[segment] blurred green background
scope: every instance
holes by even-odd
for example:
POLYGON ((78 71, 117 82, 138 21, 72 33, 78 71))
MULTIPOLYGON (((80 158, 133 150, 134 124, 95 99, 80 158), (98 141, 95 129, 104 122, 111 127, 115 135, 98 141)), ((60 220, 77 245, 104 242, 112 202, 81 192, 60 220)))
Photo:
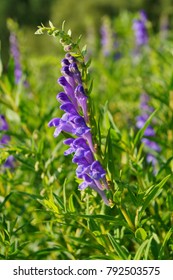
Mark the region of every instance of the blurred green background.
POLYGON ((9 32, 7 26, 7 18, 12 18, 17 22, 24 33, 26 41, 25 42, 30 53, 37 55, 42 55, 50 53, 50 47, 52 52, 56 49, 54 44, 51 46, 47 44, 47 40, 44 36, 38 39, 34 34, 36 27, 42 22, 45 26, 50 19, 57 28, 65 19, 67 28, 71 28, 74 34, 80 35, 82 33, 84 37, 89 32, 93 31, 99 34, 100 23, 101 25, 101 19, 104 15, 108 15, 112 18, 115 18, 122 10, 126 10, 134 12, 143 9, 147 12, 148 18, 152 23, 153 28, 156 33, 159 30, 161 25, 165 24, 172 28, 173 24, 172 18, 173 12, 173 0, 110 0, 82 0, 78 1, 74 0, 1 0, 0 7, 0 33, 2 60, 5 66, 8 60, 9 36, 9 32), (90 28, 88 31, 88 25, 90 28))

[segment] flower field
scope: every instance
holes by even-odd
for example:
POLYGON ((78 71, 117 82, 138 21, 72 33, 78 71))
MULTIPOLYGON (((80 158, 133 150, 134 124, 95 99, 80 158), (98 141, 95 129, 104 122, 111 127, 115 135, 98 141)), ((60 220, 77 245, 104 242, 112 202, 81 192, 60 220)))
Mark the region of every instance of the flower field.
POLYGON ((91 32, 83 36, 73 36, 73 31, 66 29, 66 23, 56 28, 50 21, 48 26, 41 25, 33 31, 33 36, 39 41, 43 36, 47 41, 47 45, 57 45, 56 53, 35 57, 29 50, 25 41, 25 37, 17 23, 9 19, 8 24, 10 36, 9 62, 6 68, 0 63, 0 260, 133 260, 173 260, 173 254, 173 72, 172 68, 173 56, 173 32, 164 26, 156 34, 144 11, 138 13, 121 12, 114 20, 107 16, 103 17, 99 32, 95 34, 91 32))

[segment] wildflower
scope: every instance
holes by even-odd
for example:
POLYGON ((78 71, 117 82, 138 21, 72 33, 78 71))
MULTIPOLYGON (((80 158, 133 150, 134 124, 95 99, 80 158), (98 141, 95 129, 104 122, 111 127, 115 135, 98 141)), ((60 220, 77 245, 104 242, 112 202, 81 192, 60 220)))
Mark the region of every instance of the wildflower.
MULTIPOLYGON (((151 124, 146 129, 144 133, 144 137, 142 138, 142 142, 143 142, 145 146, 149 151, 146 158, 147 162, 152 164, 154 168, 155 168, 157 161, 155 154, 159 152, 161 150, 159 145, 155 142, 153 138, 156 136, 154 129, 151 124)), ((153 112, 153 107, 149 106, 149 101, 150 99, 148 95, 144 93, 144 94, 141 95, 140 110, 141 108, 141 116, 138 116, 137 119, 136 127, 139 129, 141 129, 142 128, 152 112, 153 112)))
POLYGON ((104 192, 108 187, 106 180, 106 173, 99 161, 95 160, 95 152, 93 144, 92 139, 91 129, 88 124, 89 123, 88 112, 87 100, 88 98, 83 87, 81 75, 77 65, 77 61, 74 57, 67 53, 65 59, 62 60, 62 67, 61 71, 63 76, 58 79, 58 82, 62 87, 64 91, 59 93, 57 96, 57 100, 61 103, 60 108, 64 113, 61 118, 55 118, 50 121, 49 124, 50 127, 55 127, 54 137, 56 137, 62 132, 68 133, 73 137, 64 140, 64 144, 69 146, 69 149, 66 150, 64 154, 65 155, 73 154, 72 162, 77 164, 76 175, 82 181, 78 189, 83 190, 88 187, 98 192, 103 199, 107 206, 109 203, 104 192))
MULTIPOLYGON (((8 128, 8 124, 5 119, 4 115, 0 115, 0 131, 7 131, 9 127, 8 128)), ((4 147, 2 146, 6 144, 10 141, 10 136, 6 135, 3 135, 1 139, 0 140, 0 147, 4 147)))
MULTIPOLYGON (((8 124, 4 116, 5 115, 0 115, 0 131, 7 131, 9 129, 8 124)), ((5 162, 3 166, 5 168, 14 168, 14 164, 15 160, 13 156, 11 155, 10 155, 5 162)), ((4 134, 0 140, 0 148, 1 148, 5 147, 3 146, 9 143, 8 142, 10 141, 10 136, 5 134, 4 134)))
POLYGON ((137 47, 141 47, 143 45, 147 45, 148 43, 148 34, 146 25, 147 19, 146 15, 144 11, 141 11, 140 14, 140 19, 135 19, 133 23, 133 29, 135 33, 136 43, 137 47))
POLYGON ((112 32, 110 24, 109 18, 105 17, 104 16, 103 21, 100 31, 101 35, 101 41, 102 49, 104 56, 109 56, 112 51, 112 32))
POLYGON ((21 61, 20 56, 20 52, 18 44, 18 39, 15 33, 13 32, 11 32, 10 35, 10 48, 11 54, 13 58, 14 62, 14 71, 15 83, 16 85, 20 84, 21 81, 23 81, 23 85, 25 88, 29 88, 29 83, 25 76, 24 78, 24 73, 22 69, 21 61))
POLYGON ((119 45, 117 39, 116 33, 112 31, 111 23, 109 17, 105 17, 107 16, 103 17, 101 28, 100 27, 101 41, 102 51, 104 56, 107 57, 111 55, 113 55, 114 59, 117 60, 120 58, 121 58, 121 54, 119 50, 119 45))
POLYGON ((22 78, 22 70, 20 60, 20 52, 19 50, 17 38, 15 34, 13 33, 11 33, 10 36, 10 46, 11 54, 14 60, 14 65, 15 69, 14 67, 15 83, 18 84, 19 84, 22 78))

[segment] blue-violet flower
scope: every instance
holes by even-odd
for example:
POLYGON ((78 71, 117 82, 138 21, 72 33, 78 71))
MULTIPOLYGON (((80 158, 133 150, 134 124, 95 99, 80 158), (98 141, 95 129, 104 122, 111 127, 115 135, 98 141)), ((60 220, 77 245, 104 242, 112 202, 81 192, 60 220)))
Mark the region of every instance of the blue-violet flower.
MULTIPOLYGON (((0 115, 0 131, 6 131, 10 128, 9 127, 4 115, 0 115)), ((11 154, 6 160, 4 164, 3 165, 4 168, 12 168, 10 169, 14 168, 15 159, 14 158, 11 154)), ((0 140, 0 148, 3 148, 4 146, 4 145, 8 144, 10 140, 10 136, 5 134, 4 134, 0 140)))
POLYGON ((73 137, 64 140, 64 144, 69 146, 69 149, 66 150, 64 154, 65 155, 73 154, 72 162, 77 164, 76 175, 81 180, 81 184, 79 185, 79 189, 83 190, 88 187, 96 191, 103 199, 106 204, 109 205, 109 202, 104 192, 105 189, 108 189, 108 185, 106 179, 106 172, 103 168, 99 161, 95 159, 95 150, 93 144, 92 138, 91 129, 88 124, 89 122, 87 100, 87 96, 84 89, 82 82, 81 74, 78 68, 77 61, 74 57, 67 53, 65 57, 62 61, 62 66, 61 73, 64 75, 58 79, 58 82, 62 87, 64 91, 59 93, 57 96, 57 99, 61 105, 60 104, 60 109, 64 111, 64 113, 61 118, 55 118, 50 121, 49 124, 50 127, 54 126, 55 128, 54 136, 56 137, 62 132, 68 133, 73 137))
POLYGON ((113 33, 111 27, 111 23, 109 18, 105 16, 102 21, 102 24, 100 29, 101 39, 101 43, 103 55, 107 57, 108 56, 112 53, 113 49, 113 33))
POLYGON ((22 70, 20 60, 20 53, 18 45, 18 41, 16 35, 13 33, 11 33, 10 36, 10 48, 11 54, 14 60, 14 69, 15 83, 18 84, 19 84, 22 78, 22 70))
MULTIPOLYGON (((154 138, 156 135, 154 129, 151 124, 145 129, 144 136, 142 139, 142 143, 143 142, 146 148, 148 148, 149 151, 146 158, 147 162, 152 164, 154 169, 158 161, 157 160, 155 154, 159 152, 160 152, 161 148, 160 147, 152 138, 154 138)), ((140 105, 141 115, 137 117, 136 127, 139 129, 141 129, 142 128, 152 112, 154 111, 153 107, 150 106, 149 103, 150 98, 149 97, 146 93, 142 93, 144 94, 141 94, 141 100, 140 105)))
POLYGON ((143 45, 147 45, 148 43, 148 34, 146 25, 147 19, 146 15, 144 11, 141 11, 140 13, 140 17, 139 19, 135 19, 133 23, 133 29, 135 33, 136 42, 136 46, 139 47, 141 47, 143 45))

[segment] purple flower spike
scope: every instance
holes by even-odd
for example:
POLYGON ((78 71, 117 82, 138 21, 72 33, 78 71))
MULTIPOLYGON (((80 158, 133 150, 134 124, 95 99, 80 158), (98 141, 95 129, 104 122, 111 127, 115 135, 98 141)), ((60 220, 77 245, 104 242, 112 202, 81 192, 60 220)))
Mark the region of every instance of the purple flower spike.
POLYGON ((19 50, 17 38, 15 34, 13 33, 11 33, 10 36, 10 44, 11 54, 14 60, 15 68, 14 72, 15 78, 15 83, 18 84, 19 84, 22 78, 22 71, 20 61, 20 52, 19 50))
MULTIPOLYGON (((4 168, 8 168, 13 169, 15 166, 15 160, 13 156, 11 155, 10 155, 5 162, 3 166, 4 168)), ((8 124, 4 116, 5 115, 0 115, 0 131, 7 131, 9 127, 8 128, 8 124)), ((10 139, 10 136, 5 134, 4 134, 0 140, 0 148, 2 148, 9 143, 10 139)))
POLYGON ((104 56, 107 57, 110 55, 113 49, 113 35, 111 27, 111 23, 108 17, 104 17, 102 21, 102 24, 100 29, 101 41, 102 51, 104 56))
MULTIPOLYGON (((5 115, 0 115, 0 131, 7 131, 9 128, 8 124, 4 116, 5 115)), ((0 140, 0 147, 1 149, 4 145, 8 144, 9 140, 10 142, 10 136, 5 134, 4 134, 0 140)))
POLYGON ((150 140, 151 139, 143 138, 142 141, 148 148, 154 151, 159 152, 161 151, 161 149, 159 145, 155 142, 150 140))
POLYGON ((139 47, 141 47, 143 45, 147 45, 148 43, 148 34, 146 25, 147 19, 146 15, 144 11, 141 11, 140 15, 140 19, 138 19, 134 20, 133 25, 133 29, 135 33, 136 42, 136 46, 139 47))
POLYGON ((18 41, 18 37, 14 32, 10 33, 9 41, 10 43, 10 52, 14 62, 14 72, 15 84, 17 85, 21 83, 22 80, 22 82, 24 87, 27 88, 29 87, 29 83, 26 78, 25 80, 24 78, 23 71, 21 61, 21 55, 19 46, 18 41))
POLYGON ((109 203, 105 195, 104 190, 108 188, 106 180, 106 172, 101 165, 100 162, 95 160, 95 151, 93 146, 92 139, 91 128, 87 125, 89 121, 87 106, 87 97, 85 93, 84 88, 82 84, 81 74, 78 68, 76 59, 72 56, 70 54, 66 54, 66 58, 62 60, 62 72, 63 76, 58 79, 58 83, 64 88, 64 92, 60 92, 57 96, 57 100, 61 103, 60 109, 64 111, 64 113, 61 118, 56 118, 52 119, 49 123, 49 127, 55 127, 54 137, 56 137, 62 132, 70 133, 72 137, 64 140, 64 144, 70 147, 63 153, 66 155, 73 154, 72 162, 77 164, 76 172, 76 176, 83 181, 79 186, 79 189, 84 190, 87 186, 98 192, 103 199, 106 204, 109 205, 109 203))
POLYGON ((141 10, 140 13, 140 17, 142 22, 145 23, 147 22, 147 16, 144 10, 141 10))
MULTIPOLYGON (((160 146, 155 142, 153 138, 156 136, 154 129, 151 124, 145 129, 144 136, 141 141, 142 141, 149 152, 148 153, 146 159, 147 162, 152 164, 154 171, 157 163, 156 154, 157 153, 161 151, 161 150, 160 146)), ((145 94, 141 94, 141 104, 140 102, 141 115, 137 117, 136 127, 139 129, 143 128, 143 127, 145 124, 150 115, 154 110, 149 104, 150 99, 148 95, 144 93, 145 94)))

